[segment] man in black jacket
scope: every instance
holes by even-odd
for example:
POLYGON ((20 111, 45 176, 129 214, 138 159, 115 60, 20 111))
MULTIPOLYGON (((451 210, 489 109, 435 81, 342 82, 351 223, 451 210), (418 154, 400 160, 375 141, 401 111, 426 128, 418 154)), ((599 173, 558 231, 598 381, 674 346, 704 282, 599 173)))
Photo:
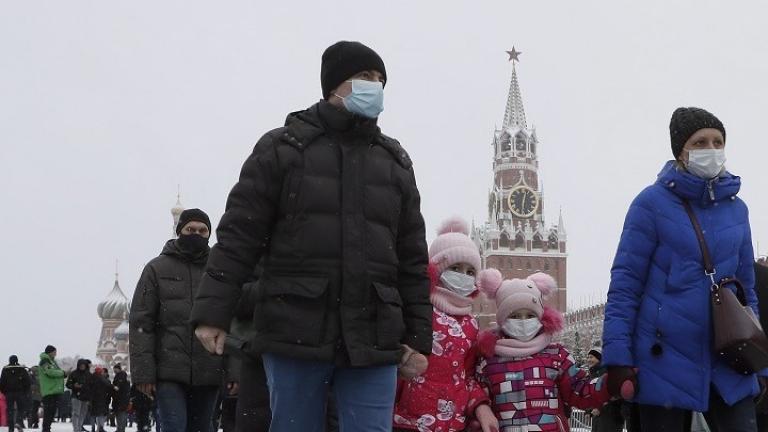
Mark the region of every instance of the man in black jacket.
POLYGON ((323 424, 328 384, 332 381, 337 402, 341 431, 391 431, 397 367, 406 346, 426 355, 431 352, 431 306, 426 268, 428 259, 420 199, 410 158, 397 141, 381 133, 376 121, 383 108, 383 89, 387 79, 385 65, 378 53, 358 42, 339 42, 328 48, 322 56, 321 83, 324 99, 306 110, 288 115, 285 126, 267 133, 254 148, 228 198, 226 211, 217 229, 218 244, 213 248, 192 313, 197 335, 209 351, 221 354, 243 283, 262 257, 264 273, 259 282, 254 318, 255 334, 248 349, 263 353, 272 409, 271 431, 315 431, 323 424))
POLYGON ((116 363, 113 367, 115 375, 113 381, 114 394, 112 400, 112 408, 116 418, 116 432, 124 432, 127 425, 128 413, 127 413, 130 401, 130 385, 127 374, 122 368, 121 363, 116 363))
POLYGON ((210 221, 206 213, 198 209, 186 209, 181 215, 176 230, 179 238, 167 242, 161 254, 146 265, 135 290, 129 316, 130 358, 132 378, 138 389, 151 397, 156 397, 161 421, 161 428, 165 431, 193 431, 210 432, 213 424, 212 418, 220 384, 223 379, 223 360, 221 356, 209 354, 195 337, 189 319, 192 306, 209 252, 210 221))
POLYGON ((92 375, 90 371, 90 362, 86 359, 78 359, 76 369, 69 375, 66 382, 66 387, 72 391, 72 417, 73 432, 81 432, 84 423, 89 411, 89 405, 91 397, 91 385, 92 375))
POLYGON ((30 389, 31 383, 26 367, 19 364, 17 355, 11 355, 9 359, 9 364, 3 367, 0 377, 0 391, 6 396, 6 406, 9 432, 13 432, 14 427, 18 427, 21 431, 26 412, 26 396, 30 389))

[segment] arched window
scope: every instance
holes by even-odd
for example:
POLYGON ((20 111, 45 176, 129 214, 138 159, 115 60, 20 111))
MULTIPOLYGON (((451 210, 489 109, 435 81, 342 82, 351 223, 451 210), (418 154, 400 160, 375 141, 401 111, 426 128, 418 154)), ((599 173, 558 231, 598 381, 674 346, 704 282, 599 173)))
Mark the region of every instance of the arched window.
POLYGON ((558 238, 556 234, 552 232, 549 236, 548 243, 548 248, 551 249, 558 249, 558 238))
POLYGON ((499 247, 502 248, 509 248, 510 246, 510 239, 507 233, 502 233, 499 240, 499 247))
POLYGON ((543 240, 541 235, 537 233, 537 234, 534 235, 532 244, 532 248, 535 249, 543 249, 543 240))
POLYGON ((515 249, 525 249, 525 239, 522 233, 517 233, 516 237, 515 238, 515 249))

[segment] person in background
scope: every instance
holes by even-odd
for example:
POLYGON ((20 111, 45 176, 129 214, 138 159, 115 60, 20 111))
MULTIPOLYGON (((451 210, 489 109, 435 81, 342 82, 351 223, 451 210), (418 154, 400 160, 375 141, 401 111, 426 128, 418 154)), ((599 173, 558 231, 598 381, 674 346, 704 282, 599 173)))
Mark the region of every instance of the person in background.
POLYGON ((56 347, 48 345, 40 356, 40 361, 38 366, 40 389, 42 397, 43 413, 43 419, 42 432, 50 432, 56 413, 58 405, 58 401, 64 393, 64 386, 67 373, 61 369, 55 360, 57 353, 56 347))
POLYGON ((110 409, 110 402, 115 392, 112 385, 107 378, 106 369, 100 367, 96 367, 92 379, 90 411, 93 421, 94 429, 98 432, 104 432, 104 428, 110 409))
POLYGON ((65 388, 64 393, 61 394, 57 401, 57 411, 56 418, 58 418, 58 421, 62 423, 67 422, 68 419, 71 419, 72 411, 72 394, 71 390, 65 388))
POLYGON ((114 396, 112 400, 112 407, 115 417, 117 427, 116 432, 124 432, 127 425, 128 408, 130 401, 130 390, 131 386, 128 380, 127 372, 123 371, 120 363, 116 363, 113 368, 114 373, 115 375, 113 380, 114 396))
POLYGON ((27 408, 27 397, 31 384, 29 375, 26 368, 20 364, 16 355, 9 356, 9 364, 3 367, 0 376, 0 390, 5 396, 9 432, 14 432, 14 427, 23 430, 23 420, 25 416, 27 408))
POLYGON ((28 423, 28 427, 36 429, 39 428, 39 412, 41 405, 42 398, 39 385, 38 372, 39 367, 36 365, 31 367, 29 371, 30 375, 31 386, 30 387, 29 398, 28 423))
POLYGON ((89 410, 91 383, 91 375, 88 360, 84 359, 78 359, 76 370, 70 373, 65 386, 72 391, 72 417, 73 432, 81 432, 89 410))
POLYGON ((224 362, 222 356, 209 353, 194 335, 190 314, 209 253, 210 221, 208 215, 200 209, 188 209, 181 213, 176 230, 179 238, 167 241, 160 256, 153 259, 145 266, 134 294, 129 316, 130 332, 130 361, 133 381, 139 390, 156 399, 163 428, 169 432, 182 431, 210 432, 219 389, 224 376, 224 362))
MULTIPOLYGON (((590 412, 592 419, 592 432, 622 432, 624 428, 624 420, 621 413, 622 401, 619 400, 610 402, 598 408, 593 408, 590 412)), ((594 347, 588 352, 586 361, 589 368, 589 377, 595 379, 602 377, 606 373, 606 369, 601 365, 602 355, 602 349, 599 347, 594 347)))
POLYGON ((134 383, 131 387, 131 404, 136 420, 136 430, 139 432, 148 432, 151 428, 150 413, 152 409, 153 400, 148 395, 138 390, 134 383))

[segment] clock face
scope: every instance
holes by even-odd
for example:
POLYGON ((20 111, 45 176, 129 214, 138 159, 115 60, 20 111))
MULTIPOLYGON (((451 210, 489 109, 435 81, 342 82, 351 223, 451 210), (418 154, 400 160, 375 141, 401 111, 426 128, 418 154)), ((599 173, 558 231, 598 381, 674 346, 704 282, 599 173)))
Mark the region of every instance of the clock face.
POLYGON ((539 205, 539 200, 538 196, 534 190, 526 186, 518 186, 511 191, 508 197, 508 204, 511 212, 517 216, 526 218, 534 215, 539 205))

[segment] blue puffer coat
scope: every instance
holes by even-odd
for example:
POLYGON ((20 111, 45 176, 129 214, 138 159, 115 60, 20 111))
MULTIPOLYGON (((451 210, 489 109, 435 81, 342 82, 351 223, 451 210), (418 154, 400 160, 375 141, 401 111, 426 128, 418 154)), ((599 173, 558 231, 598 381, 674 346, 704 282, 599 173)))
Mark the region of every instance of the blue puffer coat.
POLYGON ((708 182, 679 169, 672 160, 662 169, 655 184, 648 187, 637 196, 629 208, 612 270, 604 323, 603 364, 610 366, 633 366, 638 368, 639 391, 635 398, 638 403, 703 411, 707 411, 711 384, 729 405, 759 393, 759 386, 755 375, 743 376, 733 371, 712 353, 712 330, 709 288, 711 284, 704 271, 700 249, 692 224, 682 205, 682 199, 689 200, 702 227, 716 270, 716 280, 735 275, 744 285, 749 305, 756 309, 757 301, 754 289, 753 252, 747 207, 736 195, 740 188, 740 178, 729 173, 708 182))

